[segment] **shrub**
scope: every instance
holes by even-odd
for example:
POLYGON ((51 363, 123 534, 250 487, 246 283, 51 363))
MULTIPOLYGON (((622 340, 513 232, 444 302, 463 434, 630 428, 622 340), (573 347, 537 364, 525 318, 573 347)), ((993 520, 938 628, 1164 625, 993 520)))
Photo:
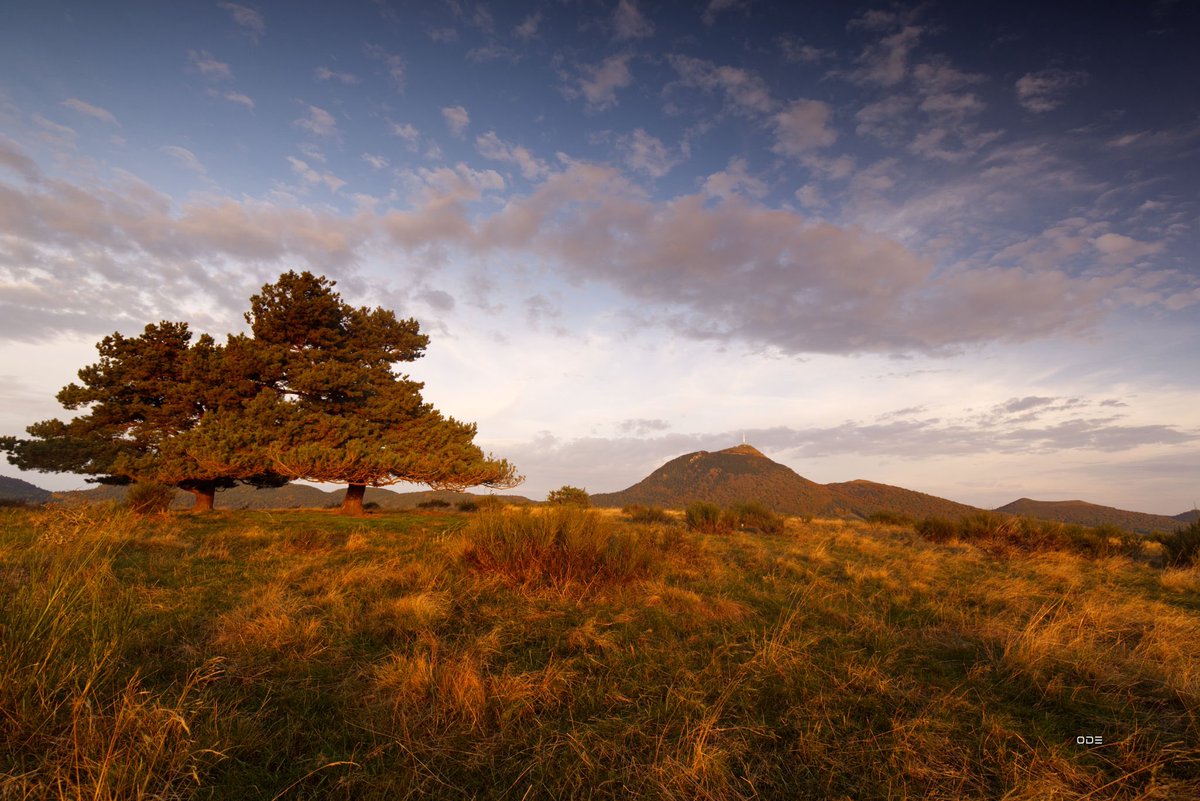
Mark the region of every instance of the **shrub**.
POLYGON ((685 512, 685 519, 688 527, 694 530, 707 533, 715 533, 722 530, 725 524, 723 520, 720 507, 715 504, 703 501, 697 501, 688 506, 685 512))
POLYGON ((449 508, 451 504, 444 500, 435 498, 421 502, 417 504, 417 508, 436 509, 449 508))
POLYGON ((933 542, 942 543, 956 538, 959 534, 959 528, 957 524, 944 518, 928 517, 916 523, 915 529, 919 535, 933 542))
POLYGON ((910 526, 914 524, 914 520, 909 516, 890 511, 879 511, 870 514, 866 518, 868 523, 879 525, 910 526))
POLYGON ((1188 567, 1200 562, 1200 519, 1192 521, 1189 525, 1169 534, 1159 534, 1156 538, 1163 548, 1165 564, 1169 567, 1188 567))
POLYGON ((634 504, 623 507, 622 511, 632 522, 645 523, 669 523, 673 521, 666 511, 659 507, 634 504))
POLYGON ((782 531, 784 526, 784 518, 758 502, 742 502, 729 507, 724 514, 730 528, 754 530, 764 533, 778 533, 782 531))
POLYGON ((552 491, 548 494, 547 499, 549 504, 562 506, 574 506, 584 508, 590 507, 590 497, 585 489, 565 485, 560 488, 552 491))
POLYGON ((492 494, 478 498, 475 502, 477 510, 498 510, 508 505, 500 496, 492 494))
POLYGON ((457 503, 456 508, 461 512, 475 512, 480 508, 479 504, 473 500, 462 500, 457 503))
POLYGON ((146 482, 142 482, 132 485, 125 497, 123 503, 126 507, 137 514, 146 515, 162 513, 168 510, 175 496, 174 488, 161 484, 146 482))
POLYGON ((653 540, 633 531, 617 531, 611 522, 597 513, 572 507, 533 510, 524 509, 515 514, 487 514, 476 517, 463 532, 467 542, 462 559, 477 569, 497 573, 522 586, 545 585, 560 587, 572 583, 619 582, 648 574, 661 555, 653 540))

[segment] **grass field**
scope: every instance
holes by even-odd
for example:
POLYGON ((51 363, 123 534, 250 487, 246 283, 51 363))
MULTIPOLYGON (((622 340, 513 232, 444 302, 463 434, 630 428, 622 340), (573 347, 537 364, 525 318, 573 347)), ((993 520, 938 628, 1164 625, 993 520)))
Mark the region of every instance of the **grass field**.
POLYGON ((233 512, 141 518, 110 506, 0 511, 0 799, 468 799, 633 798, 670 799, 1183 799, 1200 797, 1200 568, 1164 569, 1143 558, 987 550, 954 539, 934 544, 901 525, 789 520, 782 533, 697 534, 674 522, 631 523, 619 515, 570 510, 388 513, 353 520, 324 512, 233 512))

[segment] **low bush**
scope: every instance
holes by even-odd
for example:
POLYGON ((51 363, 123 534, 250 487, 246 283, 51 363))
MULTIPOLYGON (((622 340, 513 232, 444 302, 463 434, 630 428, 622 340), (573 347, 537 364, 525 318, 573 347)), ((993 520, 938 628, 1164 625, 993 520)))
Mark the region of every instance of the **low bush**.
POLYGON ((696 501, 688 506, 685 511, 685 518, 687 526, 694 530, 707 533, 715 533, 725 529, 726 522, 723 518, 720 507, 713 503, 702 501, 696 501))
POLYGON ((586 490, 581 488, 566 485, 556 490, 551 491, 547 496, 547 500, 551 505, 568 506, 574 506, 584 508, 590 507, 590 497, 586 490))
POLYGON ((953 522, 939 517, 928 517, 916 523, 915 529, 918 534, 930 541, 940 543, 949 541, 959 536, 959 526, 953 522))
POLYGON ((784 527, 784 518, 758 502, 743 502, 732 505, 723 514, 729 528, 743 530, 751 530, 763 533, 780 533, 784 527))
POLYGON ((168 510, 175 496, 174 488, 162 484, 143 482, 132 485, 125 497, 123 502, 126 507, 135 513, 145 515, 162 513, 168 510))
POLYGON ((909 516, 889 511, 879 511, 870 514, 865 518, 868 523, 879 525, 910 526, 916 522, 909 516))
POLYGON ((594 512, 569 507, 534 510, 525 509, 513 514, 480 514, 463 531, 467 542, 461 556, 468 564, 480 570, 499 574, 522 586, 548 585, 558 587, 573 583, 591 584, 619 582, 647 575, 660 558, 662 552, 652 540, 635 531, 617 530, 609 520, 594 512))
POLYGON ((1165 563, 1170 567, 1188 567, 1200 563, 1200 519, 1193 521, 1187 526, 1169 534, 1160 534, 1155 538, 1162 545, 1165 563))
POLYGON ((622 513, 628 517, 632 522, 645 523, 671 523, 672 519, 665 510, 659 507, 634 504, 622 507, 622 513))
POLYGON ((445 500, 439 499, 430 499, 417 504, 417 508, 430 509, 440 509, 449 508, 451 504, 445 500))
POLYGON ((478 503, 473 500, 465 500, 457 502, 456 509, 461 512, 475 512, 480 508, 478 503))

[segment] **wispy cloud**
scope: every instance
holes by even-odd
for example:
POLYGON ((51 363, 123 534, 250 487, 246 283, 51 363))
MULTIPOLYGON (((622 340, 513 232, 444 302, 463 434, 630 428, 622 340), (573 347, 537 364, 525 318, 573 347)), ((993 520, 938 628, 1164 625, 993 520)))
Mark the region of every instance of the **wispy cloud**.
POLYGON ((414 151, 418 148, 420 139, 420 134, 418 129, 410 123, 397 123, 387 119, 388 130, 390 134, 403 140, 409 150, 414 151))
POLYGON ((230 12, 233 20, 241 29, 255 41, 266 33, 266 22, 262 13, 252 7, 224 1, 218 3, 218 7, 230 12))
POLYGON ((206 169, 197 157, 192 151, 182 147, 173 145, 161 147, 162 152, 170 156, 181 164, 199 175, 207 175, 206 169))
POLYGON ((1071 90, 1082 86, 1088 82, 1089 74, 1080 70, 1070 71, 1055 68, 1026 74, 1016 81, 1015 88, 1018 101, 1023 108, 1034 113, 1045 113, 1056 109, 1066 101, 1066 97, 1071 90))
POLYGON ((632 134, 622 137, 618 143, 623 155, 623 161, 632 169, 656 179, 665 175, 682 160, 679 155, 673 152, 659 139, 638 128, 632 134))
POLYGON ((308 105, 306 115, 293 121, 294 125, 307 131, 316 136, 323 137, 333 137, 338 135, 336 120, 328 111, 316 106, 308 105))
POLYGON ((216 59, 207 51, 188 50, 188 57, 192 68, 207 78, 215 80, 232 80, 234 76, 229 65, 216 59))
POLYGON ((802 99, 791 102, 785 109, 774 116, 772 120, 776 140, 771 150, 782 155, 798 156, 833 144, 837 138, 837 131, 831 126, 832 110, 829 105, 821 101, 802 99))
POLYGON ((758 75, 750 70, 724 65, 719 66, 711 61, 684 55, 669 55, 668 60, 680 78, 679 85, 697 88, 707 92, 720 92, 724 97, 727 107, 735 113, 744 115, 768 114, 775 105, 765 81, 758 75))
POLYGON ((522 22, 514 28, 514 34, 520 39, 527 41, 536 37, 542 20, 542 14, 539 12, 526 16, 522 22))
POLYGON ((319 66, 314 72, 314 76, 319 80, 324 81, 335 80, 345 85, 354 85, 360 83, 360 79, 355 75, 348 72, 336 71, 324 66, 319 66))
POLYGON ((655 30, 654 26, 637 7, 636 0, 620 0, 613 16, 614 36, 619 41, 647 38, 653 35, 655 30))
POLYGON ((74 111, 115 126, 120 127, 120 124, 112 113, 106 109, 75 98, 69 98, 61 103, 61 105, 74 111))
POLYGON ((462 106, 453 106, 451 107, 442 107, 441 113, 446 124, 453 136, 461 138, 464 134, 470 122, 470 117, 468 111, 462 106))
POLYGON ((601 111, 617 105, 617 90, 627 87, 632 84, 633 76, 630 67, 631 53, 611 55, 599 64, 583 66, 575 87, 568 90, 568 95, 575 96, 582 95, 585 99, 587 109, 591 111, 601 111))
POLYGON ((380 63, 385 69, 389 79, 397 91, 404 92, 406 77, 406 64, 404 59, 399 55, 388 51, 380 45, 368 44, 364 46, 364 53, 367 57, 380 63))
POLYGON ((485 158, 517 165, 523 177, 529 180, 534 180, 544 176, 550 171, 548 165, 523 146, 511 144, 500 139, 494 131, 489 131, 477 137, 475 141, 477 151, 485 158))

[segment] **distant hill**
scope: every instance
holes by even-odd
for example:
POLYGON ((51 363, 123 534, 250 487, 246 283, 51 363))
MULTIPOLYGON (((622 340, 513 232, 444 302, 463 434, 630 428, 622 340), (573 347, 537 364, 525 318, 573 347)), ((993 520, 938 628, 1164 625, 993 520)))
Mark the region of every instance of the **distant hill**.
MULTIPOLYGON (((328 508, 340 506, 345 493, 344 489, 325 491, 315 487, 292 483, 279 488, 259 489, 246 485, 217 491, 214 509, 273 509, 296 508, 328 508)), ((367 504, 377 504, 381 510, 399 510, 415 508, 421 503, 436 499, 455 504, 464 500, 478 500, 482 495, 444 491, 422 491, 399 493, 383 488, 368 488, 363 501, 367 504)), ((70 502, 98 502, 122 500, 128 490, 127 486, 101 485, 89 490, 52 493, 54 499, 70 502)), ((171 509, 186 510, 193 505, 193 495, 178 489, 171 505, 171 509)), ((531 499, 520 496, 502 496, 506 502, 514 504, 529 504, 531 499)))
POLYGON ((906 516, 916 520, 928 517, 938 517, 954 520, 982 511, 978 508, 916 491, 859 479, 841 483, 825 484, 841 501, 843 506, 851 513, 865 518, 880 512, 890 512, 906 516))
POLYGON ((1200 518, 1200 510, 1194 509, 1172 517, 1175 518, 1173 519, 1186 523, 1190 523, 1200 518))
POLYGON ((1155 531, 1168 532, 1178 529, 1185 520, 1183 515, 1174 517, 1122 510, 1077 500, 1063 501, 1039 501, 1023 498, 998 508, 994 511, 1016 515, 1087 526, 1112 525, 1137 533, 1148 534, 1155 531))
POLYGON ((668 462, 638 483, 622 491, 591 495, 593 505, 618 507, 635 504, 680 508, 698 499, 725 505, 742 501, 758 501, 781 513, 797 515, 829 514, 839 506, 838 499, 830 489, 800 476, 789 468, 771 460, 748 444, 714 452, 702 451, 683 455, 668 462))
POLYGON ((0 501, 14 501, 34 503, 41 503, 51 499, 52 493, 24 480, 4 476, 0 476, 0 501))

